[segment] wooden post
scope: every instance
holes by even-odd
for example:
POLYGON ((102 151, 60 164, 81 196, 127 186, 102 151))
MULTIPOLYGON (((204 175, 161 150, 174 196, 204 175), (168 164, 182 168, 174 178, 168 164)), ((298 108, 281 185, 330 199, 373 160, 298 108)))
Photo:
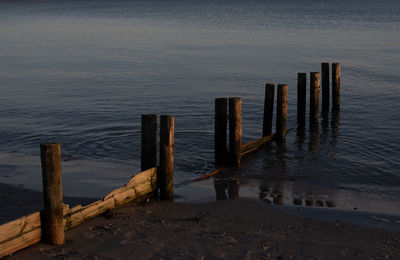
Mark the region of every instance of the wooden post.
POLYGON ((279 142, 284 142, 286 134, 287 109, 287 101, 288 89, 288 85, 283 84, 279 84, 278 86, 277 103, 277 108, 276 129, 276 140, 279 142))
POLYGON ((318 119, 319 103, 319 99, 320 79, 320 73, 316 72, 311 72, 310 75, 310 124, 310 128, 312 128, 318 125, 318 119))
POLYGON ((153 114, 149 114, 145 115, 142 115, 141 122, 142 126, 141 131, 141 172, 146 170, 157 166, 157 148, 158 140, 157 142, 158 137, 157 124, 157 115, 153 114))
POLYGON ((42 172, 44 205, 43 218, 43 223, 42 223, 45 239, 50 243, 54 245, 61 245, 65 244, 63 216, 63 206, 62 185, 61 154, 60 145, 56 143, 43 143, 40 145, 42 172))
POLYGON ((227 98, 215 98, 215 126, 214 140, 215 162, 215 166, 220 166, 224 165, 227 154, 227 102, 227 98))
POLYGON ((263 130, 262 137, 264 137, 272 134, 273 113, 274 99, 274 84, 271 84, 267 83, 265 87, 264 111, 263 124, 263 130))
POLYGON ((229 148, 230 152, 231 164, 236 167, 240 167, 241 159, 241 155, 242 133, 241 107, 242 103, 241 98, 235 97, 230 97, 229 100, 229 148))
POLYGON ((329 87, 330 82, 329 67, 329 63, 321 63, 321 67, 322 87, 322 109, 323 113, 327 113, 325 112, 329 111, 329 87))
POLYGON ((332 63, 332 107, 335 109, 339 109, 340 103, 340 77, 341 73, 340 64, 338 63, 332 63))
POLYGON ((170 115, 162 115, 160 119, 160 172, 159 176, 160 184, 160 200, 173 200, 174 194, 173 178, 174 170, 174 117, 170 115))
POLYGON ((305 125, 306 102, 306 74, 307 73, 298 73, 297 92, 297 120, 298 128, 303 129, 304 129, 305 125))

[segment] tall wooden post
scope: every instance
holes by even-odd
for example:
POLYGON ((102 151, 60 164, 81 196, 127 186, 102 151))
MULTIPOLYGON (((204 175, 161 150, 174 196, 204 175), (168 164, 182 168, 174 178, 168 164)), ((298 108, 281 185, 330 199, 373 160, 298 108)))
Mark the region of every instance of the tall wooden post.
POLYGON ((63 204, 62 185, 61 154, 60 145, 56 143, 43 143, 40 145, 42 172, 44 205, 43 218, 43 229, 46 241, 54 245, 61 245, 65 244, 63 216, 63 204))
POLYGON ((305 125, 306 102, 306 77, 307 79, 306 73, 298 73, 297 78, 298 79, 297 84, 297 120, 298 128, 304 129, 305 125))
POLYGON ((329 111, 329 100, 330 96, 329 89, 330 80, 329 69, 329 63, 321 63, 321 67, 322 87, 322 109, 323 113, 325 113, 329 111))
POLYGON ((154 167, 157 167, 157 150, 158 138, 157 119, 157 115, 153 114, 148 114, 146 115, 142 115, 141 122, 142 126, 141 131, 141 172, 154 167))
POLYGON ((215 98, 215 119, 214 124, 215 128, 214 137, 215 164, 216 166, 220 166, 224 165, 227 154, 227 102, 227 98, 215 98))
POLYGON ((340 64, 338 63, 333 63, 332 66, 332 107, 335 109, 339 109, 340 105, 340 79, 341 73, 340 64))
POLYGON ((277 103, 277 108, 276 129, 276 140, 279 142, 284 142, 286 134, 287 109, 287 107, 288 85, 283 84, 279 84, 278 86, 277 103))
POLYGON ((174 117, 170 115, 161 115, 160 122, 160 165, 159 169, 160 197, 161 200, 173 200, 174 194, 173 178, 174 172, 174 117))
POLYGON ((263 122, 263 134, 262 132, 263 137, 266 136, 271 135, 272 133, 273 114, 274 98, 274 84, 271 84, 267 83, 265 87, 264 111, 263 122))
POLYGON ((231 164, 236 167, 240 167, 241 159, 241 155, 242 133, 241 107, 242 103, 241 98, 235 97, 230 97, 229 100, 229 146, 230 152, 231 164))
POLYGON ((318 125, 318 121, 319 103, 319 99, 320 79, 320 73, 316 72, 311 72, 310 75, 310 128, 312 128, 318 125))

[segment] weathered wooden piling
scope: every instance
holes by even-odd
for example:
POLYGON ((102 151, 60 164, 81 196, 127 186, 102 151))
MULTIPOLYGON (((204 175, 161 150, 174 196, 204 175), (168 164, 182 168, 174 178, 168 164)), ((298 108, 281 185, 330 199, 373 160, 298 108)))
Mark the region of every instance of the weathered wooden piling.
POLYGON ((160 173, 158 176, 159 180, 160 194, 160 200, 173 200, 174 194, 173 178, 174 172, 174 116, 168 115, 161 115, 160 120, 160 173))
POLYGON ((227 157, 227 119, 228 121, 227 112, 227 98, 215 98, 215 118, 214 125, 215 127, 214 138, 215 166, 223 166, 227 157))
POLYGON ((237 97, 230 97, 229 100, 229 146, 230 160, 230 164, 236 167, 240 167, 241 159, 241 155, 242 133, 242 127, 241 110, 242 100, 237 97))
POLYGON ((272 134, 273 115, 274 97, 274 84, 267 83, 265 87, 264 111, 263 122, 263 131, 262 136, 268 136, 272 134))
POLYGON ((319 99, 320 79, 320 73, 316 72, 311 72, 310 75, 310 120, 310 128, 312 128, 318 125, 318 121, 319 103, 319 99))
POLYGON ((61 154, 60 145, 56 143, 42 143, 40 146, 42 171, 43 189, 44 208, 43 215, 43 222, 42 224, 45 240, 54 245, 61 245, 65 244, 64 228, 63 207, 62 182, 61 159, 61 154))
POLYGON ((279 142, 284 142, 286 134, 287 109, 287 107, 288 85, 283 84, 279 84, 278 86, 277 103, 277 107, 276 128, 276 140, 279 142))
POLYGON ((142 115, 141 122, 141 172, 146 170, 157 166, 157 150, 158 138, 157 119, 157 115, 153 114, 145 114, 147 115, 142 115))
POLYGON ((321 63, 322 91, 322 112, 325 113, 328 111, 329 111, 329 103, 330 95, 329 91, 330 77, 329 72, 330 68, 329 67, 329 63, 321 63))
POLYGON ((332 63, 332 108, 337 109, 339 109, 340 105, 340 79, 341 73, 340 64, 338 63, 332 63))
POLYGON ((297 123, 299 128, 303 129, 305 126, 306 100, 306 82, 307 74, 305 73, 298 73, 297 78, 297 123))

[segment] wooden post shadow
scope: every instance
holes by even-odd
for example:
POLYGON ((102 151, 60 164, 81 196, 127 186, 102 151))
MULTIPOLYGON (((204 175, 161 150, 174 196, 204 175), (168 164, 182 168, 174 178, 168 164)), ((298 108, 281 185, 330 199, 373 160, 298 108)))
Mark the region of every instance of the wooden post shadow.
POLYGON ((306 120, 305 118, 306 108, 306 82, 307 74, 305 73, 298 73, 297 80, 297 119, 298 129, 304 129, 306 120))
POLYGON ((263 122, 263 130, 262 137, 267 136, 272 134, 273 115, 274 97, 274 84, 271 84, 267 83, 265 87, 264 111, 263 122))
POLYGON ((227 98, 215 98, 215 117, 214 124, 215 128, 214 137, 214 146, 215 166, 223 166, 227 157, 227 123, 228 119, 227 114, 227 98))
POLYGON ((141 127, 141 172, 146 170, 157 166, 157 156, 158 134, 157 119, 157 115, 153 114, 149 114, 145 115, 142 115, 141 122, 142 126, 141 127))
POLYGON ((330 68, 329 67, 329 63, 322 63, 321 66, 322 87, 322 113, 328 113, 329 109, 330 89, 330 77, 329 72, 330 68))

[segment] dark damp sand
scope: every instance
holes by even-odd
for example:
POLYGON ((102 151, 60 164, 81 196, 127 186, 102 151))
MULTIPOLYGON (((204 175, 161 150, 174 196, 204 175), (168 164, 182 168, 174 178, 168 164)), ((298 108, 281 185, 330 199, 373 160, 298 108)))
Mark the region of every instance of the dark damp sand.
POLYGON ((52 246, 40 243, 16 253, 6 259, 196 259, 400 259, 400 233, 341 223, 323 222, 297 217, 284 212, 275 207, 254 199, 236 199, 238 200, 221 201, 199 204, 188 204, 168 202, 152 202, 145 204, 128 206, 108 212, 66 232, 67 243, 63 246, 52 246))
MULTIPOLYGON (((35 212, 39 211, 43 209, 43 196, 41 192, 34 191, 6 184, 0 183, 0 225, 7 222, 35 212)), ((72 205, 70 206, 80 204, 85 205, 90 203, 96 200, 91 198, 86 198, 64 197, 64 203, 72 205)))

